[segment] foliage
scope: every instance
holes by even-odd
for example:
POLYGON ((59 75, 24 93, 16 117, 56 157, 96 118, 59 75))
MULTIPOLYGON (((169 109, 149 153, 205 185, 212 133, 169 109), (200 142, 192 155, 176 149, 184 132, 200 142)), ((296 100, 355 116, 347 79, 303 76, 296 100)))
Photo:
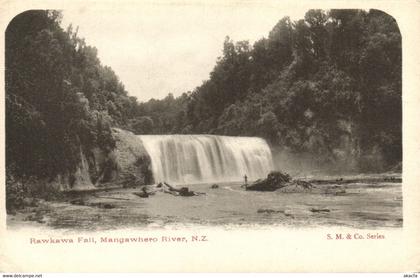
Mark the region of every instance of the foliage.
POLYGON ((12 213, 17 209, 21 209, 24 205, 24 196, 25 194, 23 185, 21 181, 17 181, 10 173, 10 171, 6 171, 6 209, 7 213, 12 213))
POLYGON ((141 116, 152 116, 154 124, 153 133, 213 133, 217 134, 259 136, 266 138, 273 146, 281 146, 296 153, 309 153, 321 164, 337 165, 337 162, 349 163, 356 160, 359 167, 354 170, 386 170, 402 160, 401 126, 402 122, 401 83, 401 37, 397 24, 393 18, 378 10, 363 11, 359 10, 309 10, 303 19, 293 22, 287 17, 280 20, 269 33, 268 38, 264 38, 251 45, 246 41, 234 42, 227 36, 223 45, 223 56, 219 58, 208 80, 194 90, 177 99, 169 98, 159 101, 154 100, 141 104, 141 116))
POLYGON ((10 22, 6 32, 6 164, 13 167, 13 174, 18 178, 34 176, 40 178, 53 178, 59 175, 72 175, 80 161, 82 151, 88 155, 91 149, 98 147, 107 152, 116 146, 110 129, 113 125, 126 126, 136 113, 137 103, 135 98, 128 96, 122 84, 111 68, 100 64, 96 48, 86 45, 84 40, 78 37, 71 25, 66 31, 60 27, 61 13, 56 11, 30 10, 18 15, 10 22))
POLYGON ((205 133, 264 137, 276 150, 279 146, 291 152, 311 154, 319 163, 335 165, 355 161, 360 170, 384 170, 400 162, 402 158, 401 126, 402 118, 401 89, 401 36, 395 19, 380 11, 344 10, 309 10, 303 19, 294 22, 287 17, 280 20, 269 33, 267 38, 260 39, 252 45, 246 41, 235 42, 227 36, 223 45, 223 54, 218 60, 208 79, 201 86, 176 98, 171 93, 164 99, 138 103, 135 97, 130 97, 112 69, 101 64, 95 47, 88 46, 71 25, 65 31, 60 27, 61 13, 56 11, 32 10, 16 16, 10 23, 6 31, 6 161, 15 178, 31 177, 50 178, 73 173, 80 162, 82 152, 88 156, 95 147, 109 153, 116 145, 110 127, 116 126, 131 130, 138 134, 205 133))

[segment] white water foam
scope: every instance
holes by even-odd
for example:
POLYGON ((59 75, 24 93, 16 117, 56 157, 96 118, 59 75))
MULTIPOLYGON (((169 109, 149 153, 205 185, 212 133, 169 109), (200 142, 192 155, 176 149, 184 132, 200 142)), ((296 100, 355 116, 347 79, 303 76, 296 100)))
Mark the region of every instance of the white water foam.
POLYGON ((208 135, 139 135, 138 137, 142 142, 151 159, 153 174, 156 182, 167 182, 176 184, 236 181, 244 180, 244 174, 251 180, 265 177, 273 168, 273 164, 271 151, 268 145, 264 139, 256 137, 239 137, 208 135))

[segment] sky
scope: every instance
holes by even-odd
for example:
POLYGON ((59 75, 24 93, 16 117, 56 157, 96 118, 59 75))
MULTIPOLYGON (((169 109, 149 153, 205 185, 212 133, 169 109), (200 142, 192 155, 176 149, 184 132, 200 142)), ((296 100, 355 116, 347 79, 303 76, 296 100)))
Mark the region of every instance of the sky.
POLYGON ((116 0, 113 5, 93 6, 63 10, 62 26, 66 28, 70 23, 79 27, 79 36, 85 38, 87 44, 94 46, 98 49, 98 55, 103 65, 110 66, 118 76, 131 96, 135 96, 140 101, 146 101, 152 98, 161 99, 171 93, 176 97, 185 92, 193 90, 209 77, 218 57, 222 55, 223 41, 227 35, 234 41, 247 40, 251 43, 268 36, 269 32, 279 20, 285 16, 289 16, 294 20, 302 18, 308 8, 290 7, 280 7, 267 4, 250 3, 237 5, 231 4, 202 4, 172 4, 168 3, 132 5, 119 4, 116 0))

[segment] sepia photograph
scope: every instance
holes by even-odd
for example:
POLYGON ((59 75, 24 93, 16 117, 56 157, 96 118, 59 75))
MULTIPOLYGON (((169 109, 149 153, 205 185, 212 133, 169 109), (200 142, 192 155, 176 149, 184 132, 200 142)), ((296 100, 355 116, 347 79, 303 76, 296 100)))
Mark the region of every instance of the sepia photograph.
POLYGON ((4 32, 4 175, 5 223, 9 234, 31 231, 24 240, 27 247, 88 243, 98 244, 143 242, 160 244, 170 242, 214 244, 206 229, 215 229, 224 235, 230 231, 254 232, 287 230, 301 232, 325 230, 320 237, 327 243, 355 240, 380 243, 402 233, 406 224, 403 169, 403 37, 396 17, 378 8, 341 8, 305 5, 280 8, 269 2, 182 2, 140 2, 136 4, 76 5, 60 8, 48 6, 25 9, 11 17, 4 32), (117 235, 120 230, 135 232, 135 239, 117 235), (185 236, 180 231, 195 231, 185 236))
MULTIPOLYGON (((155 37, 154 18, 106 14, 103 24, 89 14, 52 10, 30 10, 17 15, 9 24, 6 31, 6 201, 9 225, 41 224, 57 228, 82 229, 112 229, 116 227, 151 227, 171 225, 279 225, 296 226, 335 225, 362 228, 380 227, 399 228, 403 225, 401 180, 402 160, 401 36, 397 23, 390 15, 378 10, 335 9, 331 10, 312 9, 292 18, 288 15, 273 19, 269 28, 236 15, 250 30, 234 30, 218 37, 206 37, 207 26, 188 26, 190 18, 184 19, 185 29, 171 28, 171 20, 181 20, 176 15, 158 24, 159 34, 155 37), (128 26, 127 34, 112 34, 115 25, 128 26), (180 40, 175 48, 166 49, 170 40, 180 40), (117 71, 101 60, 102 55, 122 72, 117 71)), ((200 12, 193 9, 192 20, 200 12)))

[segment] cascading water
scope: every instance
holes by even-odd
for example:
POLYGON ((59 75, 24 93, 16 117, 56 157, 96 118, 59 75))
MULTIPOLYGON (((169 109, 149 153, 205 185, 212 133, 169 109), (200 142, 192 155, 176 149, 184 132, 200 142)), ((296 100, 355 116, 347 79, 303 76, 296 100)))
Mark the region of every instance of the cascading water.
POLYGON ((264 139, 255 137, 238 137, 207 135, 138 135, 151 159, 153 175, 156 182, 167 182, 176 184, 183 183, 195 183, 229 181, 237 181, 242 180, 245 174, 251 180, 265 177, 273 168, 273 164, 271 151, 268 145, 264 139))

